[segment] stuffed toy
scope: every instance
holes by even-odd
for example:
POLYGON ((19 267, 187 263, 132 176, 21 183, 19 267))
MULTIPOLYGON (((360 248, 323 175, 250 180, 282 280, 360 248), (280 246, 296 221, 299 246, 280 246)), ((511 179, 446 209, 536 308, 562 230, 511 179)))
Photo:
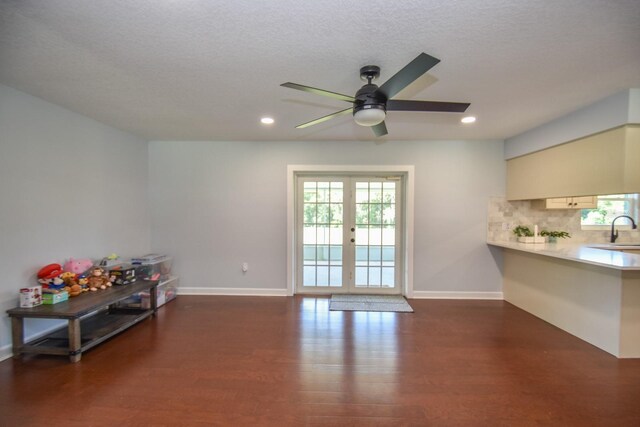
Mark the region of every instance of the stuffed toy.
POLYGON ((38 282, 42 285, 43 289, 59 290, 63 289, 65 285, 63 280, 61 277, 62 271, 62 267, 58 264, 53 264, 47 265, 39 270, 37 274, 38 282))
POLYGON ((73 273, 77 275, 81 275, 88 270, 93 266, 93 262, 89 259, 78 259, 70 258, 64 265, 64 271, 73 273))
POLYGON ((106 274, 104 269, 100 267, 94 267, 91 271, 89 276, 87 277, 88 281, 87 285, 88 285, 90 291, 96 291, 99 289, 105 289, 112 286, 112 284, 109 280, 106 274))
POLYGON ((70 297, 74 297, 80 295, 82 292, 87 290, 82 287, 78 281, 76 274, 71 272, 63 272, 60 277, 61 277, 65 284, 64 290, 68 292, 70 297))

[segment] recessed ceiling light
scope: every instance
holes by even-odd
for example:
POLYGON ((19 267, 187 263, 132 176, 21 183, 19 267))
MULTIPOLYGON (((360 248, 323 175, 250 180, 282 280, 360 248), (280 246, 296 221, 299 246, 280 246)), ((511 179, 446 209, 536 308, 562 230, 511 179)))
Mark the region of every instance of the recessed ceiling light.
POLYGON ((467 124, 473 123, 476 121, 476 117, 474 116, 466 116, 461 119, 461 122, 467 124))
POLYGON ((270 117, 264 117, 260 120, 262 124, 272 124, 274 123, 274 119, 270 117))

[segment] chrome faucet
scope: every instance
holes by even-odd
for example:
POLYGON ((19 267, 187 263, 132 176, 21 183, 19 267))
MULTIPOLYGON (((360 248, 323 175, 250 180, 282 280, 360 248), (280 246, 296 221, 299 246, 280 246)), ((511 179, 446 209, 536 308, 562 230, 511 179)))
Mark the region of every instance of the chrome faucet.
POLYGON ((609 242, 614 243, 618 237, 618 230, 615 230, 615 234, 614 231, 614 227, 615 221, 619 218, 623 218, 621 217, 627 218, 631 221, 632 227, 632 229, 637 229, 637 226, 632 217, 631 217, 627 215, 622 215, 618 216, 612 220, 611 231, 611 238, 609 242))

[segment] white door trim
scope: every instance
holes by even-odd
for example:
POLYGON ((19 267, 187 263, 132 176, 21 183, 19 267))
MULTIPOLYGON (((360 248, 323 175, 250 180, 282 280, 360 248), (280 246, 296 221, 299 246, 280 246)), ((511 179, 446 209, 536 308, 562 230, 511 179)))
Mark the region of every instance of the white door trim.
POLYGON ((405 248, 404 259, 404 276, 402 294, 409 298, 413 297, 413 241, 414 219, 414 177, 415 167, 411 165, 287 165, 287 295, 292 296, 295 289, 296 265, 295 234, 296 230, 295 215, 295 182, 297 174, 306 173, 334 173, 339 174, 362 173, 369 173, 374 174, 378 173, 401 174, 405 176, 404 195, 404 224, 405 228, 404 235, 405 248))

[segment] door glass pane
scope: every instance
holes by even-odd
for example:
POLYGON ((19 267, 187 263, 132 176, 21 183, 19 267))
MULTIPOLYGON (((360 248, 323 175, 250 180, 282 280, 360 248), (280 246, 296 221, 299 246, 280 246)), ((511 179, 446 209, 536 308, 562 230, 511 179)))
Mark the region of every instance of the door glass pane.
POLYGON ((355 285, 358 287, 367 286, 367 268, 365 267, 355 267, 355 285))
POLYGON ((355 254, 355 258, 356 266, 366 266, 368 262, 368 251, 367 246, 356 246, 355 254))
POLYGON ((310 244, 312 245, 316 243, 316 233, 317 233, 315 225, 313 225, 305 224, 303 232, 303 244, 310 244))
POLYGON ((395 224, 395 204, 386 203, 382 205, 382 223, 386 225, 391 224, 395 224))
POLYGON ((368 224, 369 212, 369 204, 360 203, 356 205, 356 224, 368 224))
POLYGON ((395 193, 396 191, 395 182, 386 182, 384 183, 383 184, 383 202, 386 203, 394 203, 395 205, 395 193))
POLYGON ((327 266, 322 266, 318 265, 316 268, 317 281, 316 286, 328 286, 329 284, 329 267, 327 266))
POLYGON ((343 183, 341 182, 331 182, 330 185, 330 200, 335 203, 342 203, 343 201, 343 183))
POLYGON ((393 287, 395 283, 395 273, 394 268, 383 267, 382 270, 382 286, 385 287, 393 287))
POLYGON ((316 260, 318 265, 328 265, 329 257, 329 246, 327 245, 318 245, 317 248, 317 255, 316 260))
POLYGON ((343 207, 342 203, 331 203, 330 206, 330 223, 333 224, 338 224, 338 225, 343 223, 343 207))
POLYGON ((343 226, 341 225, 331 225, 329 229, 329 240, 332 245, 342 245, 343 241, 343 226))
POLYGON ((341 264, 342 262, 342 246, 340 245, 334 245, 330 246, 329 258, 332 265, 341 264))
POLYGON ((303 248, 303 257, 305 264, 308 262, 315 262, 316 256, 316 249, 315 245, 304 245, 303 248))
POLYGON ((380 245, 382 242, 382 230, 383 229, 378 226, 370 226, 369 231, 369 245, 380 245))
POLYGON ((393 246, 383 246, 382 249, 382 259, 383 265, 388 266, 392 266, 394 265, 395 257, 395 247, 393 246))
POLYGON ((369 190, 368 183, 366 182, 357 182, 356 185, 356 203, 367 203, 369 199, 369 190))
POLYGON ((369 224, 373 224, 378 225, 382 223, 382 204, 374 203, 369 205, 369 224))
POLYGON ((330 193, 329 195, 330 187, 330 183, 328 182, 318 182, 317 185, 317 202, 328 202, 330 198, 330 193))
POLYGON ((329 244, 330 236, 330 229, 327 224, 318 224, 316 238, 316 242, 319 244, 329 244))
POLYGON ((369 240, 368 239, 368 227, 365 225, 356 225, 356 230, 355 235, 356 245, 367 245, 369 240))
POLYGON ((304 266, 303 269, 303 285, 306 286, 315 286, 315 267, 311 266, 304 266))
POLYGON ((344 186, 343 182, 326 181, 311 181, 304 182, 302 207, 303 215, 303 248, 303 278, 302 283, 303 287, 315 287, 342 286, 343 252, 342 247, 343 241, 344 221, 343 214, 344 186))
POLYGON ((369 264, 372 265, 380 265, 381 261, 382 251, 382 247, 380 246, 369 246, 369 264))
POLYGON ((385 226, 382 230, 382 242, 380 242, 384 245, 391 245, 391 246, 395 245, 395 226, 385 226))
POLYGON ((370 182, 369 189, 370 196, 369 197, 369 203, 378 203, 382 202, 382 183, 380 182, 370 182))
POLYGON ((342 284, 342 267, 337 267, 331 266, 329 269, 329 286, 336 287, 340 287, 342 284))

